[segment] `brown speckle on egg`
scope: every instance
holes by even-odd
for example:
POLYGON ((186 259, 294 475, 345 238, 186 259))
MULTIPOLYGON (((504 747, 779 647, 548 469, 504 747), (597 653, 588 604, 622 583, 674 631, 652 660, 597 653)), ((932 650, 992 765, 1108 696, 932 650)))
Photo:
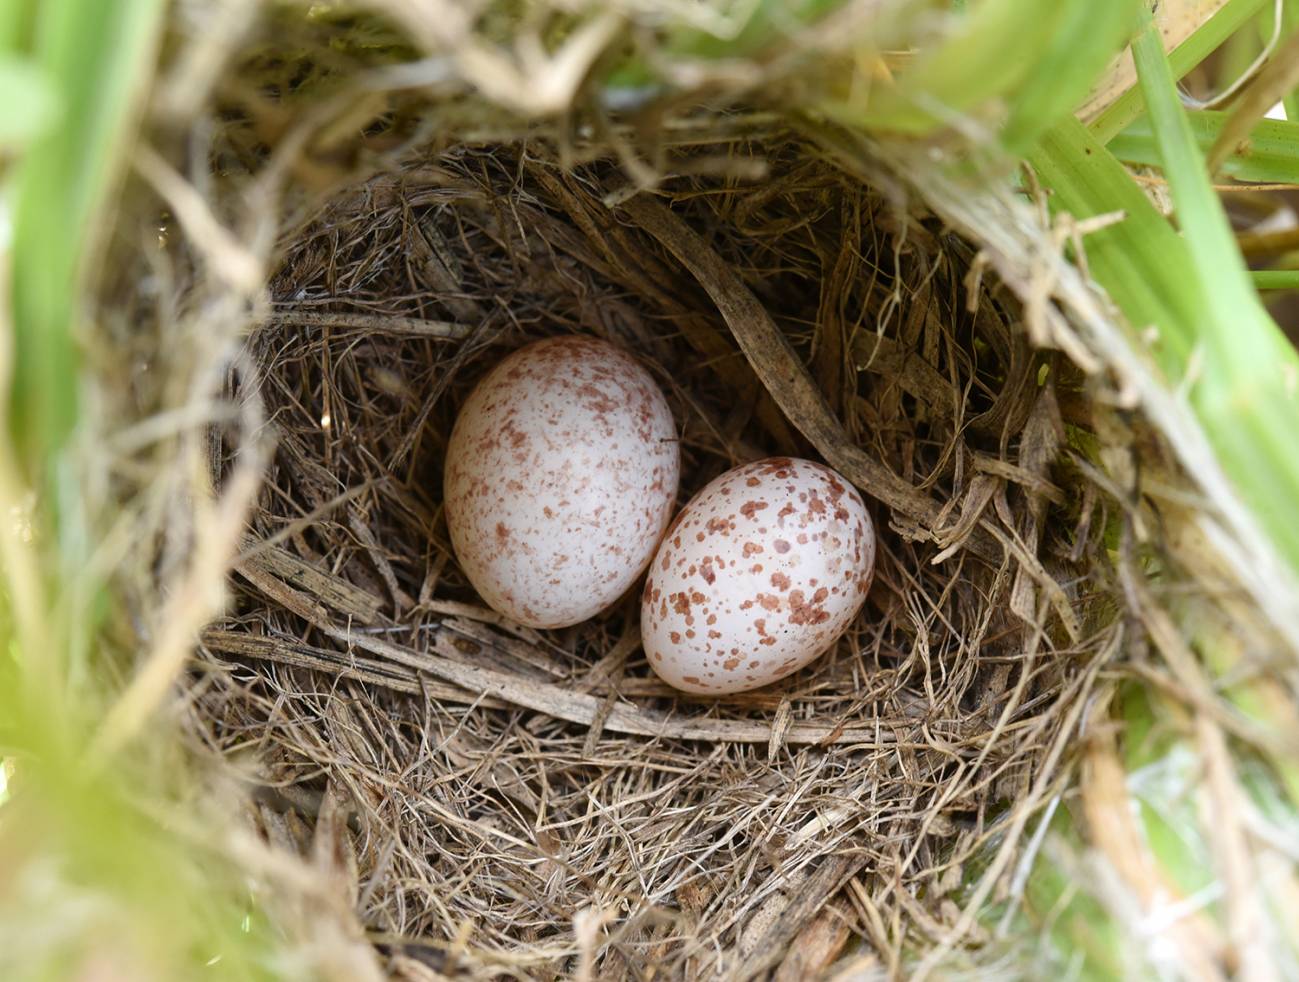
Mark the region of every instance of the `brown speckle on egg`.
POLYGON ((473 586, 490 606, 528 627, 554 628, 577 623, 604 610, 628 589, 650 561, 670 517, 677 490, 679 463, 675 424, 665 398, 643 366, 624 350, 594 337, 566 336, 537 342, 510 354, 481 381, 463 405, 448 444, 443 493, 447 522, 457 559, 473 586))
POLYGON ((872 522, 858 493, 822 464, 788 458, 775 458, 742 466, 719 477, 692 499, 676 521, 679 527, 708 534, 675 537, 661 545, 661 561, 653 564, 642 607, 642 636, 651 667, 669 684, 698 694, 739 692, 768 684, 796 671, 834 644, 861 607, 873 571, 875 538, 872 522), (698 615, 707 621, 707 637, 690 629, 698 615), (745 491, 737 511, 730 491, 735 486, 745 491), (757 519, 775 514, 772 527, 761 525, 757 519), (737 516, 746 533, 733 537, 737 516), (828 583, 852 583, 854 589, 830 587, 828 583), (654 603, 656 596, 667 596, 672 603, 654 603), (720 678, 709 668, 722 668, 720 678))

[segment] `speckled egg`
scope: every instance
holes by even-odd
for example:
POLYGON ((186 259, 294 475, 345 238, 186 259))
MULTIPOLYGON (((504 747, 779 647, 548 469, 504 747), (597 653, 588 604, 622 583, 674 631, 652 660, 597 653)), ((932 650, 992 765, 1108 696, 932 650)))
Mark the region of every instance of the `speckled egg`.
POLYGON ((726 694, 758 688, 795 672, 831 647, 861 608, 873 574, 876 533, 860 496, 842 477, 823 465, 800 459, 772 458, 740 466, 713 480, 689 502, 668 531, 651 566, 643 594, 641 623, 644 651, 654 671, 671 686, 696 694, 726 694))
POLYGON ((662 392, 644 367, 627 352, 603 340, 568 335, 533 343, 508 355, 479 383, 462 408, 449 441, 444 476, 445 514, 455 554, 465 574, 487 605, 522 624, 540 629, 576 624, 606 609, 631 586, 649 562, 669 520, 678 488, 679 452, 674 418, 662 392))

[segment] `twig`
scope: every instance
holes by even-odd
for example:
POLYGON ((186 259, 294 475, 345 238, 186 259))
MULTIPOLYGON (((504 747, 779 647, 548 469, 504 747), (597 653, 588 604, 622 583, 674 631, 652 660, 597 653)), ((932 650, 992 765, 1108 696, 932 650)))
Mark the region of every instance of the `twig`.
POLYGON ((266 325, 276 327, 330 327, 396 336, 427 338, 437 340, 457 341, 465 339, 476 329, 477 325, 466 325, 445 321, 424 319, 410 316, 348 312, 313 312, 295 310, 273 313, 267 320, 266 325))

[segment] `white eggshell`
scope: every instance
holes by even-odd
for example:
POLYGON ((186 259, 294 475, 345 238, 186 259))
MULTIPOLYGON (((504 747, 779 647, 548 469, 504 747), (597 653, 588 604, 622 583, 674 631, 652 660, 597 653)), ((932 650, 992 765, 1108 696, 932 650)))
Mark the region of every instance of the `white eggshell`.
POLYGON ((665 397, 645 368, 624 350, 595 338, 568 336, 535 342, 506 356, 476 387, 462 408, 450 438, 444 475, 445 514, 453 546, 461 568, 488 605, 522 624, 542 629, 569 626, 595 615, 617 600, 645 569, 670 518, 678 487, 679 453, 675 423, 665 397))
POLYGON ((644 650, 654 671, 672 687, 698 694, 736 693, 763 686, 795 672, 832 646, 860 610, 873 575, 876 533, 862 500, 848 482, 827 467, 807 460, 773 458, 740 466, 713 480, 688 503, 667 533, 651 567, 643 594, 641 626, 644 650))

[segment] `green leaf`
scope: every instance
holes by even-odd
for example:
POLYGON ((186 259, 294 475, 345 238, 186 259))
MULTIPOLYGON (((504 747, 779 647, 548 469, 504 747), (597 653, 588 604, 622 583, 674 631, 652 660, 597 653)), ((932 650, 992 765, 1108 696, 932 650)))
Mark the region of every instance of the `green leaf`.
POLYGON ((30 62, 19 58, 0 56, 0 104, 6 108, 0 115, 0 153, 13 152, 48 130, 57 119, 58 101, 42 72, 30 62))
MULTIPOLYGON (((1259 122, 1251 132, 1247 147, 1227 159, 1222 169, 1225 174, 1242 181, 1272 183, 1299 183, 1299 122, 1266 119, 1259 122)), ((1110 142, 1110 149, 1119 159, 1135 164, 1159 165, 1162 159, 1149 117, 1141 117, 1110 142)), ((1215 143, 1227 117, 1226 113, 1206 110, 1188 114, 1188 120, 1196 145, 1203 154, 1215 143)))
POLYGON ((1299 289, 1299 270, 1262 270, 1251 272, 1251 278, 1256 288, 1260 290, 1292 290, 1299 289))
POLYGON ((13 435, 27 469, 33 474, 48 471, 48 460, 65 442, 77 418, 77 361, 74 340, 76 301, 87 249, 95 240, 98 227, 93 219, 120 164, 120 150, 127 123, 153 64, 163 5, 162 0, 43 0, 36 13, 34 60, 63 108, 61 124, 31 145, 14 176, 13 286, 14 374, 11 402, 13 435))
MULTIPOLYGON (((1196 31, 1168 55, 1168 60, 1175 78, 1180 79, 1202 62, 1230 37, 1259 13, 1270 0, 1230 0, 1196 31)), ((1096 117, 1089 126, 1102 143, 1107 143, 1141 114, 1143 105, 1141 93, 1134 87, 1126 92, 1096 117)))
MULTIPOLYGON (((1287 36, 1299 31, 1299 0, 1284 0, 1281 13, 1282 29, 1287 36)), ((1283 105, 1288 121, 1299 122, 1299 92, 1292 92, 1283 99, 1283 105)))
POLYGON ((1068 117, 1047 133, 1028 158, 1042 184, 1051 191, 1049 200, 1052 211, 1083 219, 1108 214, 1121 214, 1124 219, 1087 236, 1085 243, 1088 266, 1094 278, 1104 286, 1137 331, 1153 328, 1151 352, 1171 380, 1181 378, 1195 343, 1195 330, 1200 308, 1196 298, 1185 290, 1186 279, 1194 274, 1188 248, 1117 159, 1078 121, 1068 117))
POLYGON ((1144 25, 1133 44, 1134 57, 1161 163, 1197 277, 1183 286, 1189 294, 1199 293, 1211 317, 1202 319, 1198 339, 1227 366, 1241 364, 1268 347, 1276 330, 1251 285, 1233 233, 1177 93, 1173 76, 1149 12, 1144 15, 1144 25))
POLYGON ((820 107, 825 114, 854 127, 918 135, 945 128, 999 128, 1005 146, 1018 155, 1060 117, 1074 111, 1135 27, 1139 0, 985 0, 962 11, 953 10, 941 41, 917 51, 914 60, 889 83, 848 84, 841 99, 826 99, 820 107))
MULTIPOLYGON (((1291 36, 1299 30, 1299 0, 1281 0, 1281 37, 1291 36)), ((1299 93, 1291 92, 1281 100, 1288 120, 1299 121, 1299 93)), ((1265 40, 1270 39, 1275 29, 1275 7, 1264 9, 1261 29, 1265 40)))
POLYGON ((28 46, 33 16, 35 12, 35 0, 0 0, 0 53, 13 53, 25 50, 28 46))
POLYGON ((1175 90, 1172 73, 1148 14, 1133 47, 1152 127, 1182 233, 1174 233, 1111 154, 1082 126, 1067 120, 1051 131, 1031 158, 1041 181, 1052 191, 1051 206, 1078 219, 1121 210, 1126 219, 1087 238, 1087 256, 1092 274, 1109 291, 1138 333, 1153 325, 1159 333, 1155 354, 1172 384, 1186 382, 1191 403, 1224 471, 1290 568, 1299 572, 1299 524, 1293 521, 1294 502, 1299 500, 1299 457, 1293 451, 1293 435, 1299 431, 1299 403, 1294 380, 1299 378, 1299 358, 1259 301, 1175 90), (1194 376, 1187 378, 1194 350, 1203 353, 1194 376))
MULTIPOLYGON (((1177 234, 1118 162, 1081 124, 1070 118, 1049 132, 1029 158, 1042 184, 1051 191, 1050 207, 1079 219, 1121 211, 1125 219, 1086 237, 1088 268, 1123 311, 1141 343, 1153 327, 1152 353, 1172 385, 1188 382, 1192 404, 1224 471, 1292 569, 1299 570, 1299 525, 1293 521, 1293 502, 1299 499, 1299 459, 1293 451, 1293 434, 1299 431, 1299 408, 1291 379, 1299 378, 1299 359, 1260 304, 1200 161, 1200 177, 1208 194, 1175 195, 1184 234, 1177 234), (1193 380, 1186 377, 1197 348, 1204 352, 1193 380)), ((1166 171, 1179 189, 1186 185, 1185 165, 1166 171)), ((1186 145, 1174 154, 1185 157, 1186 145)))
POLYGON ((1010 117, 1003 132, 1003 142, 1013 153, 1020 154, 1029 148, 1037 136, 1066 114, 1074 111, 1087 95, 1097 78, 1127 41, 1137 26, 1136 3, 1131 0, 1067 0, 1062 4, 1058 27, 1015 99, 1010 117))
POLYGON ((956 26, 940 44, 919 54, 891 88, 874 87, 865 98, 848 100, 822 107, 827 114, 850 125, 920 135, 946 126, 1016 89, 1029 76, 1040 59, 1036 56, 1055 38, 1068 10, 1053 0, 986 0, 956 18, 956 26))
MULTIPOLYGON (((710 60, 751 56, 783 43, 826 16, 846 6, 844 0, 760 0, 750 8, 737 32, 730 36, 723 36, 694 28, 678 30, 668 41, 667 51, 710 60)), ((736 10, 742 9, 742 5, 736 5, 736 10)))

